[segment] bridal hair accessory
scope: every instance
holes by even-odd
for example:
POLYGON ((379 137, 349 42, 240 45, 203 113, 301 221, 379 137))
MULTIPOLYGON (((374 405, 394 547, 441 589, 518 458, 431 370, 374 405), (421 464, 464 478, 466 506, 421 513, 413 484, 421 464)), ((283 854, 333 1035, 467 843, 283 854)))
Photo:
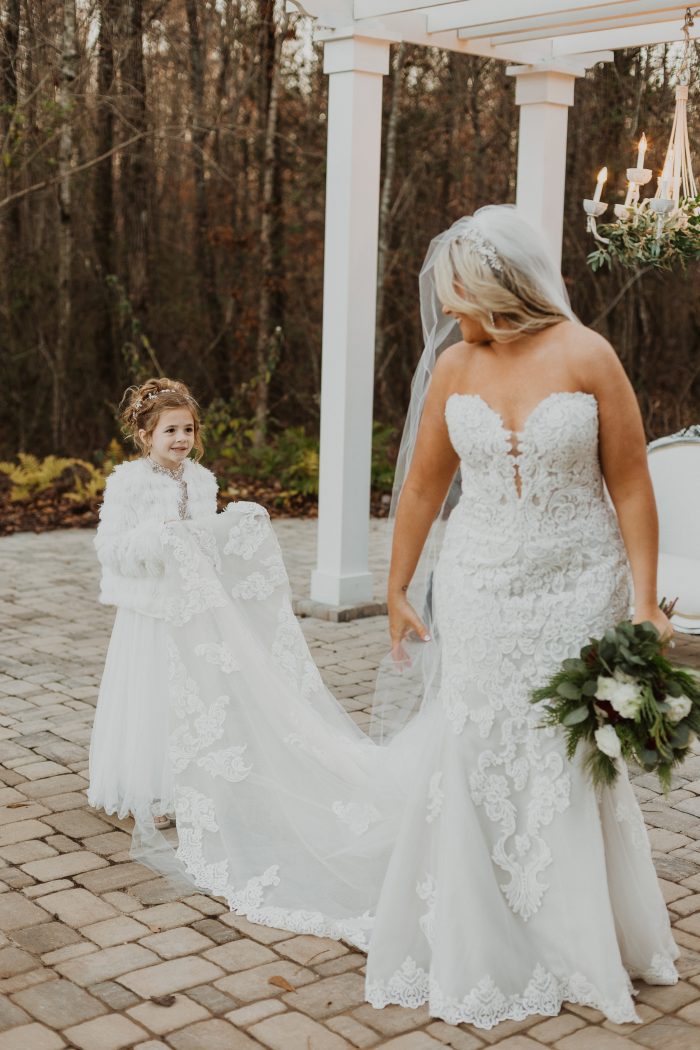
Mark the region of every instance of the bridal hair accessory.
POLYGON ((146 402, 157 398, 160 394, 170 392, 172 388, 167 387, 160 390, 151 391, 135 402, 132 407, 132 416, 134 420, 146 402))
POLYGON ((503 270, 503 266, 493 245, 484 238, 474 226, 470 226, 466 233, 457 237, 456 241, 462 243, 473 250, 477 257, 491 269, 494 273, 502 274, 503 270))

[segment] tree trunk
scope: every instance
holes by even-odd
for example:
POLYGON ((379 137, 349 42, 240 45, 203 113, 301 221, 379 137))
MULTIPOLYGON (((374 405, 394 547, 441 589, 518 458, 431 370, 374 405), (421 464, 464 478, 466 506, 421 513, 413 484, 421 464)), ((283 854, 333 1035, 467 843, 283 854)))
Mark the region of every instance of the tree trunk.
MULTIPOLYGON (((107 278, 116 272, 114 237, 115 221, 113 171, 113 156, 109 155, 97 165, 94 174, 94 204, 95 214, 94 239, 100 288, 101 310, 95 340, 100 357, 105 363, 110 386, 116 384, 120 370, 113 336, 112 299, 107 284, 107 278)), ((99 27, 97 70, 97 154, 102 157, 114 148, 114 97, 115 75, 114 47, 117 12, 117 0, 99 0, 99 27)))
POLYGON ((144 323, 148 304, 148 232, 150 196, 148 154, 146 142, 147 119, 143 45, 143 0, 124 0, 124 56, 121 69, 121 91, 122 115, 125 123, 124 138, 140 133, 141 137, 124 151, 121 166, 121 189, 124 223, 124 247, 127 293, 135 315, 144 323))
POLYGON ((381 189, 379 213, 375 352, 375 371, 383 378, 384 373, 382 367, 384 361, 386 337, 385 326, 385 283, 387 275, 387 265, 391 241, 392 223, 391 209, 396 166, 397 142, 406 46, 405 42, 401 42, 397 48, 392 81, 392 96, 387 128, 384 176, 381 189))
POLYGON ((208 341, 210 351, 218 344, 224 335, 224 324, 221 306, 217 293, 214 261, 209 238, 209 218, 206 194, 204 152, 207 134, 204 122, 204 57, 198 17, 197 0, 185 0, 189 37, 189 65, 192 106, 191 135, 192 139, 195 192, 194 240, 196 269, 201 301, 207 316, 209 335, 208 341))
MULTIPOLYGON (((5 172, 4 184, 5 194, 9 196, 14 188, 13 141, 18 100, 17 61, 20 25, 20 0, 5 0, 3 7, 3 18, 0 27, 0 154, 6 159, 1 166, 5 172)), ((13 250, 19 246, 21 230, 19 201, 15 201, 3 210, 0 228, 5 238, 5 251, 4 284, 11 297, 11 288, 14 283, 12 271, 13 250)))
POLYGON ((270 381, 278 359, 282 333, 280 327, 273 324, 273 309, 276 282, 274 234, 275 220, 275 189, 279 156, 276 143, 278 119, 281 57, 288 24, 288 15, 284 12, 278 26, 274 24, 274 7, 270 12, 275 32, 268 86, 263 158, 260 240, 261 264, 261 282, 258 313, 258 329, 256 345, 255 413, 252 439, 254 447, 260 447, 265 439, 269 406, 270 381))
POLYGON ((66 368, 71 331, 72 309, 71 267, 73 243, 71 171, 74 151, 73 128, 74 89, 77 70, 76 0, 64 0, 59 92, 58 97, 62 121, 58 151, 58 193, 59 215, 57 258, 58 323, 52 373, 53 380, 51 418, 53 444, 57 451, 62 448, 64 440, 64 411, 66 368))

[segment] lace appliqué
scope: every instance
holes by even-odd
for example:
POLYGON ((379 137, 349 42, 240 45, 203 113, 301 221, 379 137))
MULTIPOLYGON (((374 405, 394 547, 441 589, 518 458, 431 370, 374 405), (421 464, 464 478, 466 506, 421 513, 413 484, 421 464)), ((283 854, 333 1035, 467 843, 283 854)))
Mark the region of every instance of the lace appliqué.
POLYGON ((304 635, 290 606, 284 605, 278 612, 277 629, 272 647, 272 656, 274 661, 295 684, 299 691, 302 700, 306 700, 314 693, 325 690, 318 668, 310 654, 304 635))
POLYGON ((220 776, 233 782, 245 779, 252 769, 243 759, 246 745, 234 746, 218 751, 211 751, 212 745, 221 737, 230 700, 228 696, 222 695, 207 705, 202 701, 196 682, 188 674, 174 642, 169 638, 168 643, 170 689, 176 724, 169 737, 169 755, 174 773, 182 773, 193 760, 212 776, 220 776))
MULTIPOLYGON (((497 756, 493 751, 485 751, 479 756, 479 770, 470 777, 472 799, 478 805, 483 805, 490 820, 499 826, 500 833, 492 851, 493 860, 510 875, 510 881, 500 886, 511 909, 526 921, 538 911, 548 885, 540 881, 539 877, 552 861, 551 851, 544 837, 539 834, 541 828, 550 824, 556 813, 561 813, 569 806, 570 778, 561 755, 551 752, 543 760, 538 775, 532 771, 531 759, 497 756), (511 792, 525 791, 526 779, 530 779, 530 798, 525 804, 525 829, 518 834, 519 808, 512 799, 511 792), (493 766, 505 768, 504 774, 486 772, 493 766)), ((502 735, 507 738, 506 721, 502 735)))
POLYGON ((332 812, 356 835, 362 835, 369 829, 370 825, 377 822, 381 817, 379 810, 373 804, 364 804, 356 802, 349 802, 335 801, 332 805, 332 812))
POLYGON ((231 596, 235 599, 251 600, 249 599, 263 600, 267 599, 277 587, 288 584, 287 574, 280 554, 274 553, 259 560, 266 571, 255 571, 233 586, 231 590, 231 596))
POLYGON ((648 967, 640 970, 633 969, 629 971, 631 977, 641 980, 650 985, 656 985, 669 986, 678 983, 679 975, 673 959, 661 953, 654 954, 648 967))
POLYGON ((244 755, 247 750, 247 745, 240 745, 227 748, 220 751, 211 751, 196 760, 197 766, 203 769, 213 777, 220 777, 232 783, 236 783, 245 780, 253 769, 253 765, 245 762, 244 755))
POLYGON ((447 995, 433 978, 409 956, 387 982, 367 981, 366 998, 376 1009, 392 1004, 413 1008, 429 1003, 430 1014, 454 1025, 466 1023, 488 1030, 505 1020, 521 1020, 533 1014, 556 1016, 567 1001, 601 1010, 611 1021, 618 1024, 639 1021, 630 992, 631 988, 614 1001, 609 1000, 581 974, 575 974, 565 980, 559 979, 540 965, 536 966, 526 987, 521 994, 507 996, 487 974, 467 995, 460 999, 447 995))
POLYGON ((432 875, 427 874, 425 879, 417 884, 416 889, 417 896, 428 905, 425 913, 419 917, 419 925, 429 944, 432 947, 434 943, 435 927, 435 911, 437 903, 437 886, 435 880, 432 875))
POLYGON ((174 562, 181 579, 183 595, 169 598, 165 603, 164 618, 175 626, 182 626, 191 621, 193 617, 210 609, 225 607, 227 599, 219 580, 202 569, 202 551, 192 545, 186 545, 174 529, 165 524, 162 528, 162 539, 164 546, 171 548, 174 562))
POLYGON ((222 564, 218 546, 215 538, 210 529, 204 527, 191 521, 188 525, 188 530, 198 545, 203 554, 209 562, 217 574, 221 575, 222 569, 222 564))
POLYGON ((240 669, 240 666, 235 657, 229 645, 225 642, 221 643, 210 642, 197 644, 194 650, 195 654, 203 657, 207 662, 220 668, 224 673, 229 674, 240 669))
POLYGON ((614 815, 617 822, 627 826, 633 847, 641 852, 648 853, 650 849, 648 836, 642 815, 638 805, 618 802, 615 807, 614 815))
POLYGON ((264 508, 257 504, 250 502, 241 501, 229 506, 235 509, 240 518, 230 529, 228 535, 228 540, 224 548, 224 555, 237 555, 245 560, 250 560, 266 540, 271 532, 271 528, 268 515, 264 508))

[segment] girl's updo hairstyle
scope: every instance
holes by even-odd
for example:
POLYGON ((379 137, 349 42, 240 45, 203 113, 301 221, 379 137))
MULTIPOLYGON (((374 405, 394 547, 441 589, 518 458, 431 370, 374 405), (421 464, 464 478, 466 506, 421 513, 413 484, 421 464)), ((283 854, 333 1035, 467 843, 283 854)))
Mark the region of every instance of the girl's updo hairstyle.
POLYGON ((147 454, 150 446, 149 438, 155 429, 163 411, 178 408, 186 408, 192 415, 194 426, 194 439, 195 459, 200 460, 204 450, 201 438, 201 423, 198 404, 184 383, 166 378, 153 378, 138 386, 133 386, 127 389, 120 404, 120 418, 124 434, 131 439, 143 454, 147 454), (139 435, 140 430, 145 432, 144 439, 139 435))

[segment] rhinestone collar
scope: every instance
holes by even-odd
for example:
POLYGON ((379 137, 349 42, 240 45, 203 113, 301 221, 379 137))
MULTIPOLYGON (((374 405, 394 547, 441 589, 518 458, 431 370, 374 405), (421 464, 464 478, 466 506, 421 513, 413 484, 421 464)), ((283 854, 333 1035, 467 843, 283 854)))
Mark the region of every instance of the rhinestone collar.
POLYGON ((167 476, 178 484, 179 489, 178 502, 178 514, 180 519, 184 519, 188 517, 188 497, 187 484, 184 479, 185 462, 183 461, 177 469, 172 469, 162 466, 149 457, 145 457, 151 468, 155 473, 167 476))

